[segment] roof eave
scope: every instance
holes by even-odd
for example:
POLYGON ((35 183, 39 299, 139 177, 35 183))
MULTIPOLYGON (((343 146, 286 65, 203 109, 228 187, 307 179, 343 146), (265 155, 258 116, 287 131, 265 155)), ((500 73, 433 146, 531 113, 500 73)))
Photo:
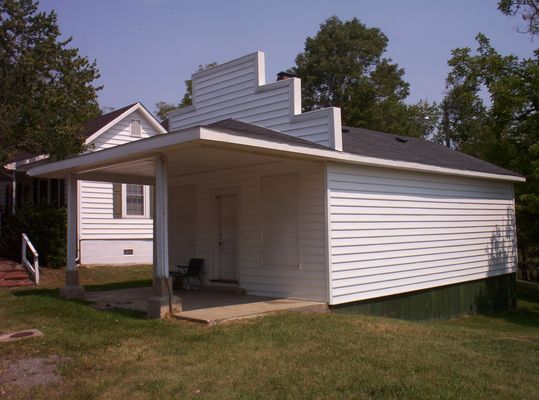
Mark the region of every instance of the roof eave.
POLYGON ((399 161, 363 156, 327 149, 312 148, 296 144, 277 143, 266 140, 236 135, 230 133, 202 127, 195 127, 174 133, 156 136, 107 149, 31 168, 27 173, 31 176, 40 176, 65 173, 92 166, 96 164, 112 164, 122 162, 127 160, 147 157, 152 154, 164 152, 175 146, 190 142, 202 141, 228 147, 238 146, 291 156, 299 158, 330 162, 338 162, 377 167, 398 169, 428 173, 433 173, 474 178, 478 178, 517 182, 524 182, 525 178, 517 176, 488 173, 448 168, 416 163, 399 161))
MULTIPOLYGON (((321 158, 326 161, 330 161, 350 163, 361 165, 388 168, 392 168, 429 173, 435 173, 475 178, 480 178, 519 182, 526 182, 525 178, 520 176, 497 174, 466 170, 461 170, 444 167, 440 167, 424 164, 371 157, 357 155, 352 153, 342 152, 330 149, 317 149, 294 145, 284 144, 281 143, 277 144, 272 143, 273 146, 279 146, 279 150, 294 153, 300 153, 311 158, 321 158)), ((266 141, 259 139, 245 138, 208 129, 204 129, 203 139, 225 142, 230 144, 249 145, 263 148, 266 141)))

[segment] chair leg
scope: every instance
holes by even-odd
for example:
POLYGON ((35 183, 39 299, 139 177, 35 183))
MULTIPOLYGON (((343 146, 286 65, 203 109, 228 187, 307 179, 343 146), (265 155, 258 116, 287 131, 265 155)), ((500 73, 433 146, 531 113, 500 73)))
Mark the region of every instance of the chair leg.
POLYGON ((192 290, 192 286, 191 284, 190 279, 187 275, 186 279, 187 277, 187 281, 189 289, 192 290))
POLYGON ((202 281, 199 275, 198 278, 198 279, 200 283, 200 286, 202 289, 203 285, 202 281))

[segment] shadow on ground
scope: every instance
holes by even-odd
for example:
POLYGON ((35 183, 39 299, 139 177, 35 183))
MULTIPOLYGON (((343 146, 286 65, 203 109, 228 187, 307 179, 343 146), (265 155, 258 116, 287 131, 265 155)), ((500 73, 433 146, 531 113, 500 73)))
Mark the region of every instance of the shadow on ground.
MULTIPOLYGON (((81 299, 66 299, 59 297, 59 288, 33 288, 14 291, 12 292, 13 296, 22 298, 27 297, 44 298, 55 299, 59 301, 63 301, 90 307, 91 302, 81 299)), ((146 287, 151 284, 151 280, 139 280, 135 281, 129 281, 116 283, 93 285, 89 285, 85 286, 86 291, 92 292, 129 288, 146 287)), ((146 313, 137 310, 123 309, 112 307, 106 311, 123 316, 138 319, 142 319, 146 318, 146 313)))

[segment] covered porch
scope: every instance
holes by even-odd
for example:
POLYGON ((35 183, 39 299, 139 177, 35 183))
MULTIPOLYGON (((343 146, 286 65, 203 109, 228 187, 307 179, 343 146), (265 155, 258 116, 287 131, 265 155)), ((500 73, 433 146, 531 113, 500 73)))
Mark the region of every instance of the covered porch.
MULTIPOLYGON (((68 227, 68 244, 66 284, 61 293, 65 298, 85 297, 76 264, 77 244, 78 180, 154 185, 152 202, 154 210, 154 263, 152 288, 132 290, 121 295, 134 296, 133 304, 144 304, 148 317, 157 318, 172 314, 188 318, 204 310, 220 309, 215 316, 208 316, 207 320, 219 319, 219 313, 231 318, 283 309, 325 305, 327 301, 328 286, 326 209, 324 161, 317 152, 335 153, 326 147, 261 128, 233 121, 226 121, 206 127, 199 127, 146 139, 29 169, 29 176, 65 179, 67 187, 68 227), (202 288, 240 289, 248 295, 242 299, 223 296, 209 296, 207 291, 174 291, 170 272, 178 265, 186 265, 191 258, 203 258, 202 288)), ((106 293, 103 301, 114 304, 112 292, 108 302, 106 293)))

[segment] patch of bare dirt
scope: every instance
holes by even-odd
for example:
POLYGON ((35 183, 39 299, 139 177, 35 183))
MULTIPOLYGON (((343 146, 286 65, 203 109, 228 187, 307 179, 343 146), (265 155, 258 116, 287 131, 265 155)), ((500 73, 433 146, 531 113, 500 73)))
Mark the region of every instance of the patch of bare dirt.
POLYGON ((45 385, 59 383, 62 379, 57 370, 57 366, 62 362, 66 361, 66 359, 56 355, 54 355, 44 358, 28 358, 16 360, 6 360, 0 362, 0 399, 4 396, 8 396, 13 389, 27 389, 39 385, 45 385))

